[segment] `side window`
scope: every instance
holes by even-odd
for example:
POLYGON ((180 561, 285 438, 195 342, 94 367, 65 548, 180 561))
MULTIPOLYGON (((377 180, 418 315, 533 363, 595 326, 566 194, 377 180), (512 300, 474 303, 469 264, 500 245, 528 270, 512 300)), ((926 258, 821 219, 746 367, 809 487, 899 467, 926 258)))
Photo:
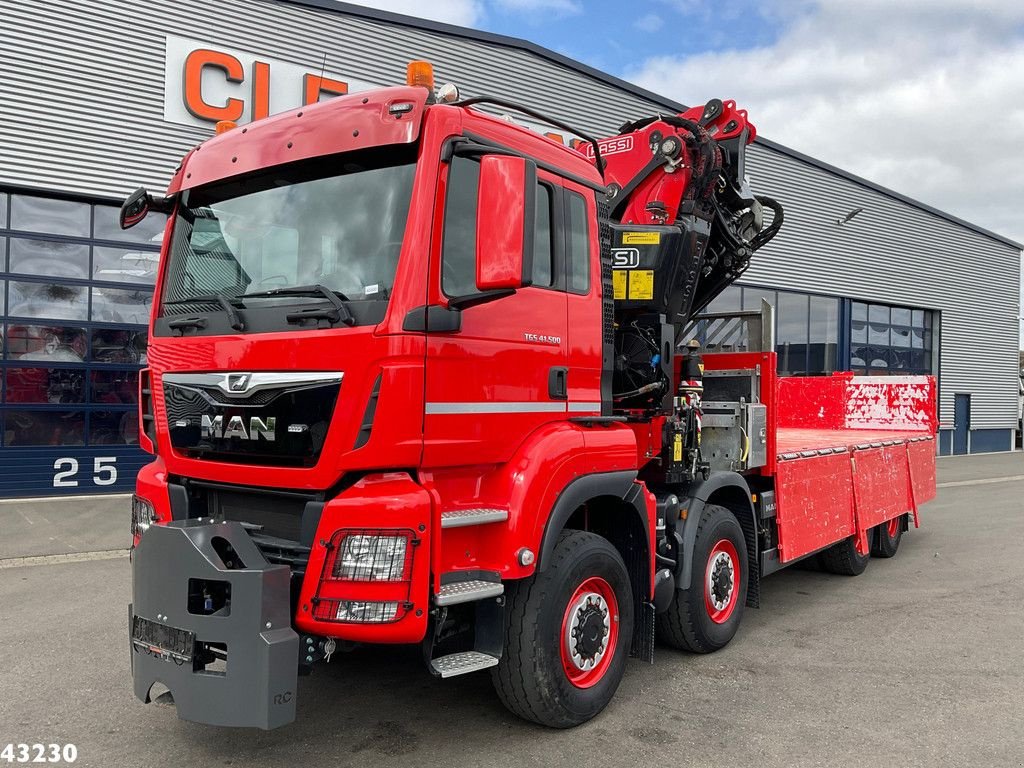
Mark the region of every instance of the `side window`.
POLYGON ((532 278, 533 285, 539 287, 551 287, 553 283, 552 219, 551 215, 552 203, 551 189, 547 185, 539 184, 537 188, 536 198, 535 231, 532 278))
POLYGON ((570 292, 585 294, 589 291, 590 273, 590 239, 587 206, 583 195, 567 191, 566 195, 568 212, 568 232, 567 287, 570 292))
POLYGON ((477 195, 479 183, 479 164, 471 159, 455 156, 449 169, 447 198, 444 220, 442 263, 442 289, 447 296, 461 296, 476 293, 475 270, 477 195))

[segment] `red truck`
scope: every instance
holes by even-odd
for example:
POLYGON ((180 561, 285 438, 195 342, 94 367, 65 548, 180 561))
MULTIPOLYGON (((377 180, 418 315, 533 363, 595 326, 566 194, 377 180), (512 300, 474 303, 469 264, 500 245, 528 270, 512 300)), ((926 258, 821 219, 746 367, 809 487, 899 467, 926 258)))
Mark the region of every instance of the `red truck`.
POLYGON ((499 697, 517 715, 553 727, 572 727, 599 714, 616 692, 629 656, 651 661, 656 635, 675 648, 704 654, 724 647, 737 632, 745 607, 758 607, 761 578, 811 556, 832 573, 859 574, 872 556, 890 557, 934 490, 935 384, 930 378, 777 377, 770 308, 733 315, 701 314, 783 224, 781 206, 749 191, 744 150, 756 134, 744 111, 729 101, 627 123, 615 137, 599 140, 523 106, 487 98, 460 100, 453 86, 435 92, 428 65, 413 63, 408 85, 347 95, 239 127, 228 124, 186 155, 162 198, 139 189, 124 202, 121 226, 131 226, 153 209, 169 212, 151 318, 148 364, 140 379, 140 443, 155 459, 139 473, 132 509, 131 659, 135 694, 147 703, 164 685, 184 719, 219 725, 273 728, 294 720, 299 676, 362 643, 421 644, 427 668, 440 679, 489 668, 499 697), (511 109, 582 138, 574 148, 487 113, 511 109))

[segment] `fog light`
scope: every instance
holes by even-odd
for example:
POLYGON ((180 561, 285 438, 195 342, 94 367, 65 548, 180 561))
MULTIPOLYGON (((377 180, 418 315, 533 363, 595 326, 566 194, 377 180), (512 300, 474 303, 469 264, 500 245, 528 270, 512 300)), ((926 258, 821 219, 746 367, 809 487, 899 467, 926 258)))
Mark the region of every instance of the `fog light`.
POLYGON ((351 601, 338 601, 334 620, 344 622, 373 623, 385 623, 394 621, 398 612, 399 602, 351 601))
POLYGON ((341 536, 341 542, 334 542, 338 548, 331 572, 332 578, 338 580, 361 581, 402 581, 408 578, 406 572, 410 554, 409 541, 411 532, 381 534, 340 531, 335 537, 341 536))
POLYGON ((157 519, 154 506, 149 501, 134 494, 133 493, 131 505, 131 531, 133 539, 133 544, 137 544, 138 540, 142 535, 157 519))

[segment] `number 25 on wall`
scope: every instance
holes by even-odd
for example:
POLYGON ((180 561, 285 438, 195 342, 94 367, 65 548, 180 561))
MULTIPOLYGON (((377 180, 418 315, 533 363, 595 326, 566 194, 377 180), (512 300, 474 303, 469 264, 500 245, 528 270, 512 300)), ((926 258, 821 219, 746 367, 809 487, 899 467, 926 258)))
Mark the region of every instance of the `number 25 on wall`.
MULTIPOLYGON (((53 480, 53 487, 77 487, 80 482, 75 477, 79 471, 79 461, 71 456, 56 459, 52 468, 56 470, 53 480)), ((117 479, 116 457, 95 457, 93 463, 93 470, 92 483, 98 486, 109 486, 115 484, 117 479)))

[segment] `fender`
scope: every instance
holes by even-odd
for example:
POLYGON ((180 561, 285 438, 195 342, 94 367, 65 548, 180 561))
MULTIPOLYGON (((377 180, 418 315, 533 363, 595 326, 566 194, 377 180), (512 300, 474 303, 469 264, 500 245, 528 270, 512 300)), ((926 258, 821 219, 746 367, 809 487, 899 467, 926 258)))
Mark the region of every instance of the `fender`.
POLYGON ((747 604, 754 608, 758 606, 759 580, 756 512, 750 499, 751 491, 744 477, 736 472, 715 472, 706 480, 693 484, 679 506, 688 510, 686 519, 682 521, 681 531, 677 528, 677 534, 681 539, 680 549, 682 566, 676 576, 678 589, 685 590, 691 586, 691 569, 689 565, 692 561, 698 524, 704 508, 711 496, 724 488, 735 488, 742 493, 746 502, 743 510, 736 512, 746 537, 749 575, 747 604))
POLYGON ((637 471, 616 471, 584 475, 574 480, 560 493, 546 524, 539 551, 537 570, 542 571, 546 569, 559 535, 574 511, 589 500, 601 496, 611 496, 622 499, 636 510, 649 537, 650 532, 642 494, 633 492, 637 471))

